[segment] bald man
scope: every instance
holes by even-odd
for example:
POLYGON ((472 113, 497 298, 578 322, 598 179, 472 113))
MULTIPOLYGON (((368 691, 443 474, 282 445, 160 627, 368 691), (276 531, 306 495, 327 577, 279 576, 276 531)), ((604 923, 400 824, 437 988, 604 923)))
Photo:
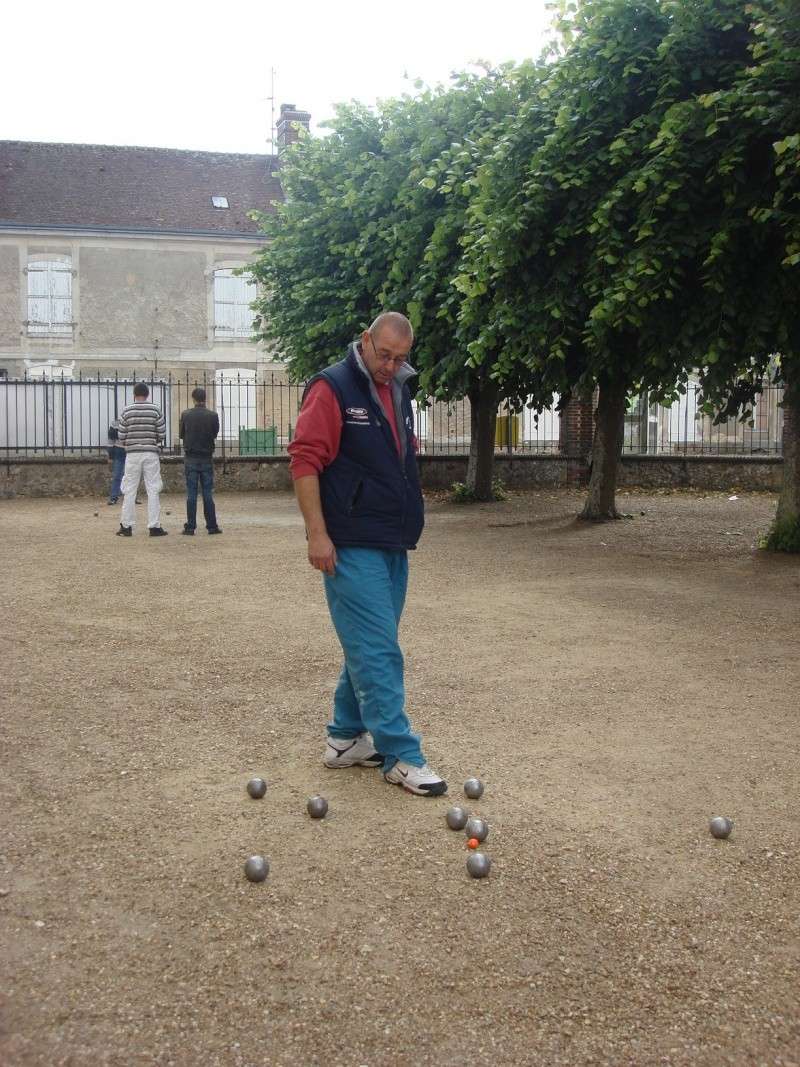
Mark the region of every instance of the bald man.
POLYGON ((344 653, 344 665, 336 688, 323 761, 328 768, 382 767, 385 780, 419 796, 438 796, 447 792, 447 784, 427 763, 406 712, 402 654, 397 638, 408 582, 408 551, 415 548, 425 521, 417 464, 413 412, 407 380, 416 373, 407 361, 415 337, 409 320, 398 312, 384 312, 349 347, 346 357, 308 382, 290 451, 290 467, 297 499, 305 521, 309 564, 322 573, 330 614, 344 653))

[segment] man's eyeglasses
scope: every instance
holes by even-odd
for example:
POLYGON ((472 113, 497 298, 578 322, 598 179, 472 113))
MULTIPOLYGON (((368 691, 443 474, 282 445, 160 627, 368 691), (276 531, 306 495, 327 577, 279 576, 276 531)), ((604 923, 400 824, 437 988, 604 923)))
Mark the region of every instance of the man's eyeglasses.
POLYGON ((396 357, 385 355, 379 352, 371 335, 370 333, 370 341, 377 358, 383 365, 392 365, 399 369, 407 360, 408 353, 402 356, 396 357))

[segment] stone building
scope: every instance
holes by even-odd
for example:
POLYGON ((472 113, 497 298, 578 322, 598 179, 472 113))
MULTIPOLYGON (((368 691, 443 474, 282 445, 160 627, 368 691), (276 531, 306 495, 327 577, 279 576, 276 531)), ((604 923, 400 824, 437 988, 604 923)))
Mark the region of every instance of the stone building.
MULTIPOLYGON (((277 156, 185 151, 156 148, 14 142, 0 142, 0 368, 9 376, 70 376, 79 374, 132 376, 178 374, 211 376, 240 369, 251 373, 274 364, 271 354, 250 340, 253 315, 249 306, 256 292, 250 280, 233 272, 246 266, 263 241, 251 211, 270 211, 281 196, 277 156)), ((278 125, 278 147, 297 137, 297 123, 308 127, 310 115, 283 104, 278 125)))
MULTIPOLYGON (((10 394, 14 406, 3 436, 19 441, 23 420, 27 437, 85 445, 102 435, 102 420, 128 399, 127 391, 99 385, 119 379, 158 381, 158 397, 175 421, 193 383, 206 382, 213 405, 225 408, 230 436, 271 425, 279 435, 288 432, 295 404, 280 359, 251 339, 255 286, 245 268, 264 243, 253 211, 270 212, 281 198, 278 155, 250 155, 141 147, 15 142, 0 142, 0 377, 52 384, 51 395, 19 385, 10 394), (56 397, 54 385, 89 378, 99 382, 91 397, 81 388, 82 405, 101 410, 95 427, 82 418, 75 388, 56 397), (287 401, 286 427, 270 423, 266 405, 281 406, 287 401), (275 382, 279 392, 256 387, 265 381, 275 382), (80 432, 71 427, 80 415, 80 432), (50 419, 39 432, 36 422, 50 419)), ((278 151, 309 127, 310 114, 282 104, 277 130, 278 151)))

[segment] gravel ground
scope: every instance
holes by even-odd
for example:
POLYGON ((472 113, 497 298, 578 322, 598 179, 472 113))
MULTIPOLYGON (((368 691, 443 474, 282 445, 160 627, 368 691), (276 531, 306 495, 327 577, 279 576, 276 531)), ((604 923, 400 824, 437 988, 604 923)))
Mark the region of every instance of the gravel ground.
POLYGON ((0 1063, 16 1067, 176 1065, 180 1067, 382 1067, 386 1065, 800 1065, 798 732, 800 560, 759 554, 753 544, 774 514, 774 496, 750 494, 628 493, 619 498, 634 519, 600 526, 575 523, 579 494, 553 491, 516 495, 502 504, 463 509, 435 497, 412 575, 404 627, 409 705, 432 764, 450 779, 450 798, 415 799, 368 770, 325 771, 321 741, 340 660, 317 574, 306 565, 300 521, 288 494, 221 495, 218 504, 223 537, 179 537, 182 499, 165 497, 167 539, 115 538, 118 510, 87 500, 19 500, 0 503, 4 602, 0 892, 0 1063), (485 796, 467 805, 490 821, 491 876, 479 882, 466 876, 464 835, 446 829, 444 814, 471 773, 486 779, 485 796), (271 877, 257 886, 243 879, 243 860, 254 851, 270 857, 271 877), (305 815, 305 798, 318 790, 330 800, 330 816, 317 823, 305 815), (707 820, 719 812, 736 820, 729 841, 711 839, 707 820), (270 783, 264 800, 250 800, 243 787, 256 772, 270 783))

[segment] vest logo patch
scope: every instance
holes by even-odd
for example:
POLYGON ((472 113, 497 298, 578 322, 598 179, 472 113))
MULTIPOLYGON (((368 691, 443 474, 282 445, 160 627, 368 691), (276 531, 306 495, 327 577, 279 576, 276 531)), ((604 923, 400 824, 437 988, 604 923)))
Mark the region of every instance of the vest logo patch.
POLYGON ((355 425, 369 425, 369 414, 366 408, 358 407, 347 407, 345 410, 346 420, 348 424, 355 425))

